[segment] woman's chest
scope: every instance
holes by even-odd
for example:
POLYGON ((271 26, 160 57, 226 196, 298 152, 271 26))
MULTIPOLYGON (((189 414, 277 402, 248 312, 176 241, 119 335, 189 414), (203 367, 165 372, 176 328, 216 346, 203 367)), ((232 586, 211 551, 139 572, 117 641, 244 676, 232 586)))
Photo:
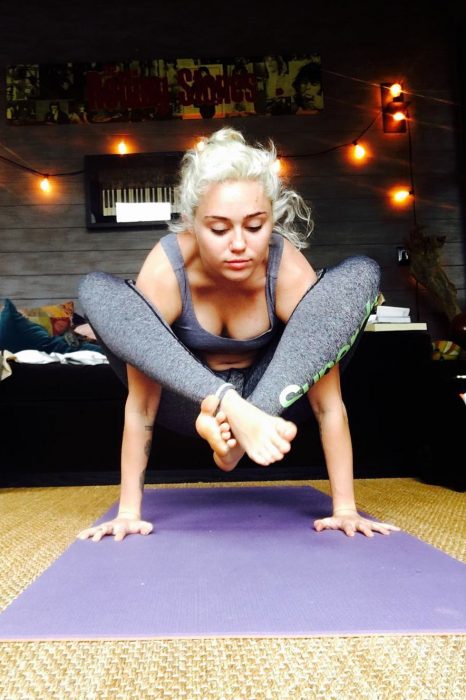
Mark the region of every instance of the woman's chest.
POLYGON ((271 323, 269 317, 265 289, 261 289, 245 293, 208 292, 197 290, 191 290, 191 298, 193 311, 198 322, 202 328, 214 335, 238 339, 249 339, 265 333, 270 327, 271 323))

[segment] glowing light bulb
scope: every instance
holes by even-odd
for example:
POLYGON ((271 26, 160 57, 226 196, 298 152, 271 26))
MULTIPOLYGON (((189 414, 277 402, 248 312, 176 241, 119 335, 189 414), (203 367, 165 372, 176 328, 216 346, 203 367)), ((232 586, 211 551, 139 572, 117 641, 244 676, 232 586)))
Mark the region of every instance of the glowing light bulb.
POLYGON ((394 120, 398 122, 400 122, 406 119, 406 117, 405 113, 401 111, 397 111, 392 115, 394 120))
POLYGON ((120 155, 124 155, 127 153, 128 149, 124 139, 121 139, 121 140, 118 144, 117 148, 120 155))
POLYGON ((281 172, 282 168, 282 162, 280 158, 278 158, 273 162, 272 167, 273 171, 278 174, 279 173, 281 172))
POLYGON ((40 182, 40 187, 43 192, 48 193, 51 189, 50 181, 49 180, 48 176, 44 176, 40 182))
POLYGON ((410 190, 405 189, 401 188, 396 190, 392 193, 392 197, 393 201, 397 204, 402 204, 406 202, 409 198, 411 194, 410 190))
POLYGON ((401 85, 399 83, 395 83, 391 85, 389 89, 392 96, 393 97, 397 97, 401 95, 402 89, 401 85))
POLYGON ((366 149, 361 145, 355 142, 353 152, 353 157, 357 160, 361 160, 365 158, 366 154, 366 149))
POLYGON ((206 145, 206 140, 203 138, 199 138, 197 142, 196 141, 196 146, 195 146, 198 151, 201 152, 205 149, 206 145))

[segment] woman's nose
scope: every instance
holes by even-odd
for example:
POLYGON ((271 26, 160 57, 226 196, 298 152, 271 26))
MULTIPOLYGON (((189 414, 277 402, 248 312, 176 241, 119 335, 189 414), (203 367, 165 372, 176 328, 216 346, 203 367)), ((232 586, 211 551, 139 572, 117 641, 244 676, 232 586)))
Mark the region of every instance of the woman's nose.
POLYGON ((239 233, 234 233, 233 237, 230 243, 230 249, 235 251, 244 250, 246 246, 246 242, 244 236, 242 232, 237 232, 239 233))

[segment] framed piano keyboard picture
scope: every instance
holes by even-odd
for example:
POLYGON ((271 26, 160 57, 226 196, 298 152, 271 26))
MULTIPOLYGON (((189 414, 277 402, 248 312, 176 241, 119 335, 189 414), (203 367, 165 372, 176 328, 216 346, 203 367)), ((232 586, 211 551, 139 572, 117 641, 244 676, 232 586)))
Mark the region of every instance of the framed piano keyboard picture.
POLYGON ((158 227, 166 228, 170 221, 179 217, 179 203, 177 193, 177 182, 178 172, 183 152, 154 152, 119 155, 108 154, 84 156, 84 168, 86 215, 86 226, 89 231, 127 229, 151 228, 158 227))

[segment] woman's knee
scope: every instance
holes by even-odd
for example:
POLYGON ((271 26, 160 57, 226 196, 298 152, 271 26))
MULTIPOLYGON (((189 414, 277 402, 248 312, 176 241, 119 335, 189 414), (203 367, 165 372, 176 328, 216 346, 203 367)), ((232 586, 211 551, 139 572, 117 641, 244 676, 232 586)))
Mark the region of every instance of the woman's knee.
POLYGON ((99 271, 94 271, 86 274, 81 277, 78 287, 78 296, 80 300, 94 299, 100 297, 103 292, 107 292, 113 288, 117 278, 107 273, 99 271))
POLYGON ((360 279, 367 279, 374 282, 378 285, 380 278, 380 265, 373 259, 364 255, 357 255, 348 257, 337 266, 344 270, 348 270, 348 273, 360 279))

